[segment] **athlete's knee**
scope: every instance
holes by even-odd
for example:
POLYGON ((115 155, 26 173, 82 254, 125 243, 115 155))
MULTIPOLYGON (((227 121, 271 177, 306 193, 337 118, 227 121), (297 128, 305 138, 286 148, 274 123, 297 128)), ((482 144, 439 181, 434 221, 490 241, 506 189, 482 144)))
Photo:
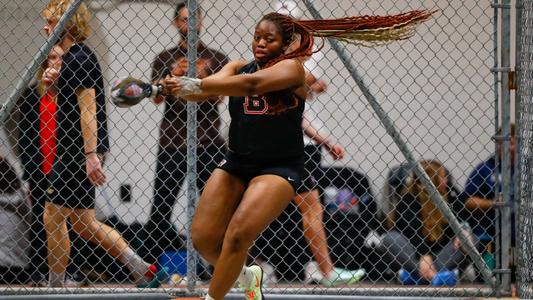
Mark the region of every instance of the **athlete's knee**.
POLYGON ((227 231, 224 241, 224 246, 229 248, 232 252, 235 251, 239 251, 244 249, 248 249, 257 236, 257 234, 247 226, 230 226, 227 231))
POLYGON ((196 250, 203 256, 209 255, 214 252, 218 251, 220 247, 221 241, 216 234, 212 231, 207 229, 201 226, 194 222, 193 224, 191 232, 193 245, 196 250))

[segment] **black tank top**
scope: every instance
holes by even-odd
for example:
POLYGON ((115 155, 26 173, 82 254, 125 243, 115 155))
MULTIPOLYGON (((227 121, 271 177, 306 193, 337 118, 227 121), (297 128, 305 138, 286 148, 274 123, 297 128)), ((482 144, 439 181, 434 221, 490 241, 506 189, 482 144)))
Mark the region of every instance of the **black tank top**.
MULTIPOLYGON (((287 92, 280 95, 280 97, 296 97, 300 100, 297 106, 279 114, 274 115, 267 114, 268 106, 264 95, 244 96, 233 96, 229 97, 229 108, 231 119, 229 134, 229 150, 231 154, 247 161, 263 162, 284 160, 294 158, 301 158, 303 155, 303 140, 302 119, 305 103, 304 99, 301 99, 291 91, 287 90, 287 92)), ((239 70, 238 74, 253 73, 257 71, 257 65, 255 61, 246 65, 239 70)))

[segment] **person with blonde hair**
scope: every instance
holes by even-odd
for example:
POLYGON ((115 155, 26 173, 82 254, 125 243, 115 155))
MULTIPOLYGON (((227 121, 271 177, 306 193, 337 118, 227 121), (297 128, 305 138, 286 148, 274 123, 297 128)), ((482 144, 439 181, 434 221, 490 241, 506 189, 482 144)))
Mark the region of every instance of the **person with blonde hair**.
MULTIPOLYGON (((31 247, 30 254, 30 286, 37 286, 46 285, 45 277, 48 273, 46 240, 46 234, 43 222, 44 208, 52 167, 56 154, 56 129, 57 93, 55 82, 44 82, 42 79, 44 71, 48 68, 60 69, 64 52, 60 45, 56 44, 52 48, 47 57, 38 70, 34 80, 23 93, 18 102, 17 111, 19 116, 17 125, 18 133, 18 144, 23 173, 23 178, 28 184, 32 218, 30 234, 31 247)), ((80 271, 76 267, 75 263, 71 263, 68 268, 68 272, 72 279, 66 279, 66 286, 78 286, 83 284, 83 277, 80 271)), ((80 247, 74 241, 74 248, 80 247)))
MULTIPOLYGON (((64 51, 61 68, 50 67, 45 70, 42 79, 45 84, 55 83, 57 94, 57 133, 56 157, 51 168, 50 185, 47 191, 48 196, 45 204, 44 223, 48 241, 49 287, 62 287, 65 283, 65 270, 70 256, 70 242, 66 222, 68 218, 71 222, 73 230, 82 237, 100 246, 126 266, 131 272, 133 280, 138 284, 158 285, 160 277, 155 266, 146 262, 134 251, 117 231, 97 220, 94 211, 96 187, 105 184, 106 180, 102 161, 104 154, 109 151, 103 78, 100 65, 94 52, 84 43, 91 31, 89 25, 91 15, 83 2, 67 24, 65 29, 60 35, 59 44, 64 51)), ((53 0, 48 3, 42 14, 46 22, 45 31, 49 36, 73 0, 53 0)))
MULTIPOLYGON (((400 200, 396 205, 391 217, 393 224, 392 229, 381 237, 378 249, 383 255, 386 262, 399 275, 399 279, 402 284, 430 284, 434 286, 455 285, 457 281, 456 274, 452 271, 467 261, 464 251, 459 240, 455 235, 447 221, 431 199, 429 192, 415 174, 411 174, 407 179, 404 187, 400 192, 400 200)), ((448 204, 460 219, 464 210, 458 198, 458 192, 454 185, 450 175, 442 164, 436 160, 422 160, 420 164, 434 184, 441 196, 448 204)), ((467 223, 463 223, 465 234, 474 240, 474 238, 468 229, 467 223)))

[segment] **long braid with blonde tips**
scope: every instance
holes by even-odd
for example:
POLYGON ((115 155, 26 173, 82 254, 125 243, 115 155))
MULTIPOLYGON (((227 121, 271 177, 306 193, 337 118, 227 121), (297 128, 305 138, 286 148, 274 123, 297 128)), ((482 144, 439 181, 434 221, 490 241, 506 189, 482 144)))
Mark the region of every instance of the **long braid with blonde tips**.
MULTIPOLYGON (((384 45, 395 41, 407 39, 413 35, 418 25, 430 19, 436 11, 424 10, 415 10, 394 15, 380 16, 356 16, 333 19, 313 20, 299 20, 287 15, 275 12, 266 14, 258 23, 267 20, 273 22, 279 29, 285 46, 289 45, 298 35, 300 38, 299 47, 289 53, 285 53, 267 62, 266 67, 272 66, 281 60, 302 57, 307 57, 320 50, 324 46, 323 41, 317 49, 313 50, 314 42, 314 37, 327 38, 333 38, 353 44, 362 46, 373 47, 384 45)), ((290 103, 283 103, 277 96, 287 91, 278 91, 266 94, 269 105, 269 114, 277 114, 297 106, 300 100, 291 98, 290 103)))

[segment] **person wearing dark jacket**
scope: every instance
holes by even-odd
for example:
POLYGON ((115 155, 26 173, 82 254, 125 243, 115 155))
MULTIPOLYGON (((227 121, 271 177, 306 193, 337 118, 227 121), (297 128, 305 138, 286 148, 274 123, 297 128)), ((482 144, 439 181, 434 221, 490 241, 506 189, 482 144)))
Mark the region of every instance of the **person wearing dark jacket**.
MULTIPOLYGON (((394 271, 399 273, 399 279, 404 284, 417 284, 430 283, 435 286, 453 285, 457 282, 456 275, 453 271, 465 262, 465 254, 460 242, 452 230, 447 221, 432 201, 429 193, 418 178, 414 175, 408 179, 395 210, 393 227, 381 239, 378 249, 382 254, 387 263, 394 271)), ((421 165, 430 178, 443 198, 450 206, 456 215, 461 219, 461 213, 465 210, 461 208, 457 190, 451 183, 450 176, 442 164, 435 160, 422 160, 421 165)), ((475 239, 468 229, 467 223, 463 223, 465 232, 476 245, 475 239)))
MULTIPOLYGON (((23 171, 23 179, 29 184, 29 198, 31 202, 30 253, 29 269, 31 273, 29 280, 29 285, 43 285, 47 282, 45 278, 48 273, 46 239, 43 221, 44 205, 46 197, 46 192, 49 186, 49 178, 52 164, 55 158, 56 131, 56 90, 54 85, 45 85, 41 79, 45 68, 60 68, 64 51, 59 45, 55 45, 52 49, 36 74, 36 79, 23 93, 18 102, 18 111, 19 115, 18 126, 18 145, 23 171)), ((82 279, 74 264, 70 264, 68 271, 76 280, 82 279)), ((68 286, 75 286, 82 283, 67 279, 68 286)))

